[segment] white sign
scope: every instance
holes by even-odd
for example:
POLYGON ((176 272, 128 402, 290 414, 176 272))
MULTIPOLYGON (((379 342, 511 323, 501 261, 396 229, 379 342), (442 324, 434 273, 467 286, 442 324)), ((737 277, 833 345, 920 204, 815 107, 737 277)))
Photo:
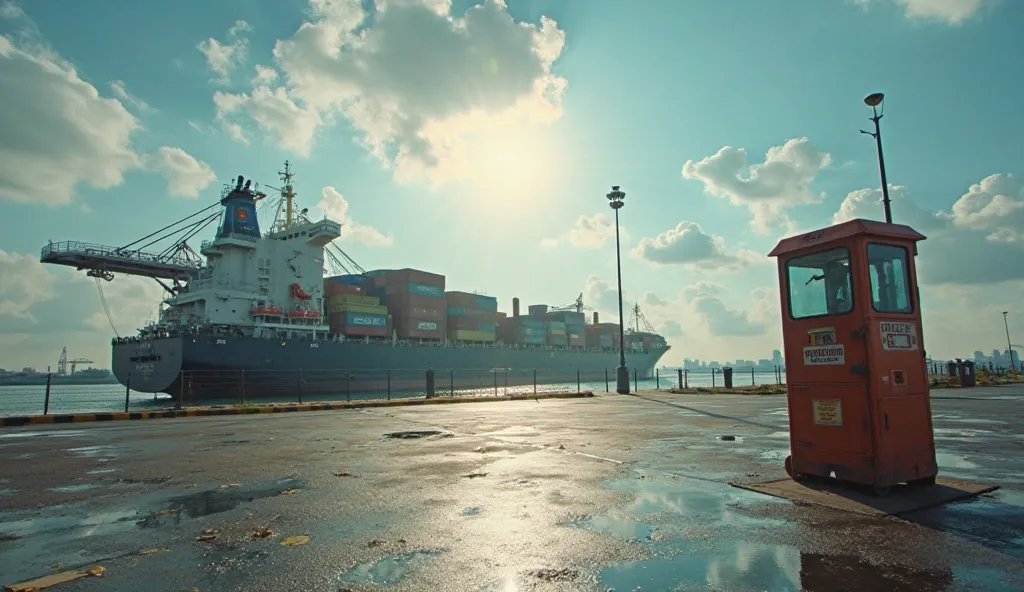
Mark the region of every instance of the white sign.
POLYGON ((897 322, 880 322, 880 331, 882 346, 884 350, 900 350, 913 351, 918 350, 918 338, 915 323, 897 322))
POLYGON ((810 366, 817 365, 845 365, 845 353, 843 344, 835 345, 809 346, 803 348, 804 356, 804 365, 810 366))

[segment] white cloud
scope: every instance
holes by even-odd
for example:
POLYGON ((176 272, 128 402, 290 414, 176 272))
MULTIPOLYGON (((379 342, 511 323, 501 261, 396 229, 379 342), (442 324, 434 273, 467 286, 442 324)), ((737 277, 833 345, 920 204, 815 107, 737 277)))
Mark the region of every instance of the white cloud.
MULTIPOLYGON (((585 305, 601 313, 601 322, 617 322, 618 316, 618 294, 616 286, 605 281, 596 276, 592 275, 587 277, 583 292, 585 305)), ((624 304, 628 297, 624 293, 624 304)))
MULTIPOLYGON (((615 228, 614 223, 610 216, 600 212, 592 216, 580 215, 574 225, 562 237, 548 238, 542 239, 541 245, 547 247, 553 247, 565 242, 573 246, 584 248, 601 248, 606 242, 615 240, 615 228)), ((620 242, 629 243, 628 235, 624 227, 620 226, 620 242)))
POLYGON ((260 65, 255 65, 256 74, 251 82, 254 87, 267 86, 275 82, 278 77, 277 71, 271 67, 260 65))
POLYGON ((12 0, 6 0, 0 4, 0 18, 11 20, 15 20, 24 16, 24 13, 20 6, 12 0))
POLYGON ((115 80, 110 83, 112 91, 116 97, 122 101, 122 103, 126 103, 132 106, 140 112, 148 112, 153 109, 149 104, 130 93, 126 88, 123 81, 115 80))
MULTIPOLYGON (((919 246, 918 273, 922 284, 939 286, 958 285, 985 285, 1024 280, 1024 242, 1020 241, 1020 179, 1007 175, 994 175, 973 186, 946 212, 924 210, 910 198, 905 187, 893 186, 889 189, 893 221, 911 226, 928 237, 919 246)), ((862 189, 849 193, 832 219, 837 223, 855 218, 884 219, 880 190, 862 189)))
MULTIPOLYGON (((695 314, 693 318, 703 324, 708 334, 720 337, 764 335, 765 331, 765 322, 754 313, 729 306, 722 299, 726 289, 721 285, 705 281, 701 281, 684 289, 681 298, 682 302, 695 314)), ((763 301, 770 296, 766 290, 760 289, 752 292, 751 300, 758 306, 763 306, 763 301)))
POLYGON ((245 20, 237 20, 228 32, 229 42, 223 43, 212 37, 197 44, 197 49, 204 54, 209 68, 219 76, 218 81, 222 84, 227 84, 230 79, 230 72, 237 66, 241 65, 247 57, 248 51, 248 40, 240 35, 252 29, 245 20))
POLYGON ((728 271, 737 271, 748 267, 751 263, 767 261, 765 257, 749 250, 729 251, 723 237, 705 233, 698 223, 683 221, 673 228, 653 237, 644 237, 633 250, 634 255, 656 264, 669 265, 680 265, 693 269, 728 271))
POLYGON ((183 150, 175 147, 162 146, 152 159, 153 165, 164 175, 168 182, 167 190, 170 195, 194 198, 198 198, 199 192, 215 180, 215 174, 208 164, 195 158, 183 150))
POLYGON ((725 146, 715 154, 696 162, 689 160, 682 167, 682 178, 700 180, 709 195, 728 199, 733 205, 746 205, 753 215, 752 226, 760 234, 767 234, 774 229, 788 230, 793 225, 784 209, 796 205, 819 203, 824 197, 813 192, 810 186, 818 171, 832 163, 828 153, 818 151, 807 138, 789 139, 783 146, 773 146, 768 150, 763 164, 747 165, 747 155, 744 149, 725 146))
POLYGON ((305 157, 309 155, 316 132, 322 121, 317 111, 296 103, 286 90, 280 87, 273 90, 265 86, 257 88, 249 94, 234 94, 217 91, 214 95, 214 100, 217 110, 217 119, 221 121, 226 132, 234 139, 248 143, 244 130, 234 118, 246 115, 254 120, 262 130, 274 136, 282 147, 305 157))
MULTIPOLYGON (((452 15, 450 1, 376 0, 376 12, 371 18, 358 0, 310 0, 313 20, 303 23, 291 38, 277 41, 273 54, 288 86, 264 91, 293 106, 281 111, 282 121, 260 127, 281 139, 292 138, 286 147, 306 155, 319 127, 333 124, 336 114, 348 120, 370 152, 392 171, 398 181, 427 180, 435 184, 474 177, 478 146, 495 145, 504 133, 534 124, 546 124, 561 116, 561 98, 567 82, 550 71, 564 45, 564 34, 553 20, 542 17, 539 25, 514 21, 502 0, 489 0, 468 10, 464 15, 452 15)), ((261 103, 244 95, 233 95, 233 105, 218 104, 219 113, 247 110, 259 121, 256 109, 261 103)))
POLYGON ((348 215, 349 203, 334 187, 328 186, 322 190, 322 198, 316 207, 321 209, 326 216, 342 224, 340 240, 349 241, 371 246, 392 245, 394 236, 384 234, 372 226, 360 224, 348 215))
POLYGON ((995 3, 991 0, 894 0, 905 8, 906 18, 918 18, 938 20, 953 25, 961 24, 969 19, 979 12, 984 4, 991 5, 995 3))
POLYGON ((31 308, 37 303, 52 299, 56 294, 54 290, 54 280, 35 256, 8 252, 0 249, 0 316, 6 316, 25 319, 33 323, 39 322, 31 313, 31 308))

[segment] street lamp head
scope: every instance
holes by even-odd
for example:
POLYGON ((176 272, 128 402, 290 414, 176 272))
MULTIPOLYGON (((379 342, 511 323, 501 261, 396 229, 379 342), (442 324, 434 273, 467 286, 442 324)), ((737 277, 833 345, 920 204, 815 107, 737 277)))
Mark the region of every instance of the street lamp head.
POLYGON ((864 99, 865 104, 869 106, 875 107, 879 105, 883 102, 884 98, 884 93, 872 93, 864 99))
POLYGON ((607 199, 611 202, 611 208, 617 209, 622 207, 622 203, 626 195, 625 193, 620 190, 620 186, 612 186, 612 191, 606 195, 607 199))

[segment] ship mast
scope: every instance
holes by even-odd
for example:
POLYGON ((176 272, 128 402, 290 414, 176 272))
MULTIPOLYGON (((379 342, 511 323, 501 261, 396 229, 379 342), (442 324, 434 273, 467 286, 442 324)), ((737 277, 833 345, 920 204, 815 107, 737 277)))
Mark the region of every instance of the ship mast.
POLYGON ((290 162, 286 160, 284 171, 278 171, 283 184, 282 195, 286 202, 286 219, 285 228, 291 228, 293 220, 293 203, 295 195, 293 190, 293 186, 291 182, 294 176, 290 169, 290 162))

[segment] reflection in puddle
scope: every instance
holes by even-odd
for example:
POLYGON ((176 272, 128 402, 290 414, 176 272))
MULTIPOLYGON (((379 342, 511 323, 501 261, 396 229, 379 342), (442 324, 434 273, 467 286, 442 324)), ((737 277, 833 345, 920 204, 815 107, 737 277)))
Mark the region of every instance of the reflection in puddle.
POLYGON ((54 487, 48 490, 61 493, 72 493, 92 489, 98 487, 98 484, 94 483, 84 483, 80 484, 54 487))
POLYGON ((0 439, 30 438, 35 437, 72 437, 80 435, 85 432, 82 430, 56 430, 52 431, 25 431, 0 434, 0 439))
POLYGON ((474 516, 478 515, 482 512, 482 508, 478 507, 468 507, 463 509, 460 513, 460 515, 465 516, 474 516))
POLYGON ((80 457, 90 458, 101 457, 111 458, 116 457, 122 452, 116 447, 112 445, 97 445, 93 446, 87 446, 67 449, 68 452, 80 457))
POLYGON ((371 563, 361 564, 350 569, 341 576, 341 584, 371 583, 379 585, 392 585, 398 583, 412 571, 434 556, 441 554, 443 550, 434 549, 413 551, 400 554, 371 563))
POLYGON ((936 452, 936 460, 939 466, 945 468, 951 468, 970 469, 977 468, 978 465, 967 460, 965 457, 950 453, 940 452, 936 452))

